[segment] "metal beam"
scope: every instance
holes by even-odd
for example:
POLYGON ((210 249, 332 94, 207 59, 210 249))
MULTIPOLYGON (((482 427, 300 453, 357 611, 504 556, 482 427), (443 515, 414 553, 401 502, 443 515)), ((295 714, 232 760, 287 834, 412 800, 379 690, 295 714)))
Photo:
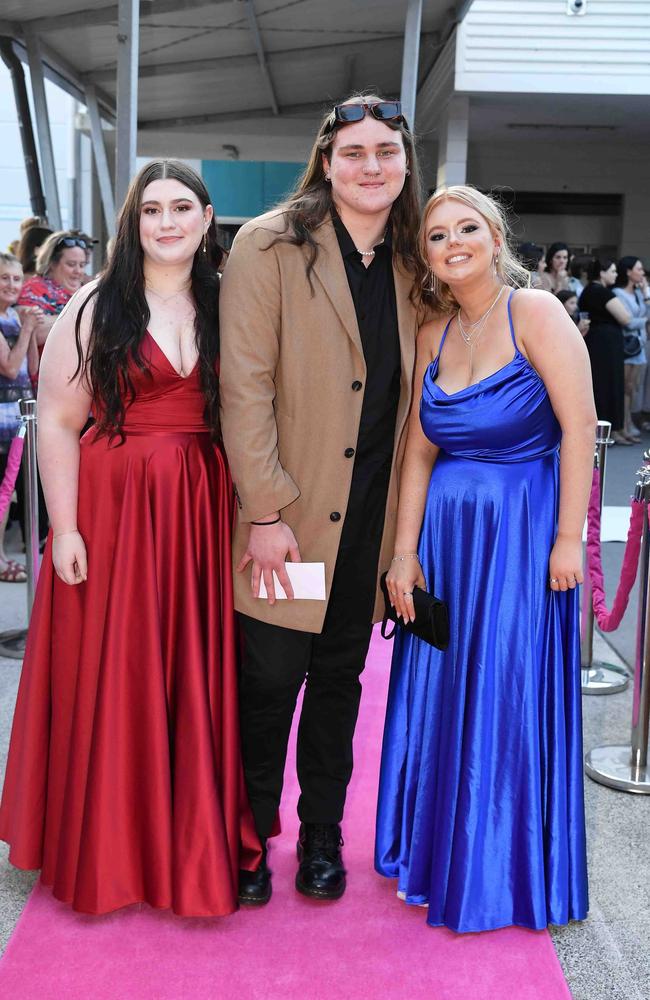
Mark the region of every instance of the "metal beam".
POLYGON ((245 4, 246 15, 253 40, 260 68, 269 96, 271 108, 274 115, 279 115, 279 108, 274 88, 273 82, 271 77, 255 11, 254 0, 239 0, 245 4))
POLYGON ((57 182, 52 143, 39 38, 29 29, 25 31, 32 92, 36 117, 39 148, 46 196, 47 219, 54 230, 60 230, 62 225, 57 182))
POLYGON ((408 0, 405 28, 401 84, 401 100, 403 113, 410 127, 414 128, 416 105, 422 13, 423 0, 408 0))
POLYGON ((68 181, 69 187, 69 216, 71 228, 83 229, 82 195, 81 188, 82 171, 81 160, 82 133, 77 126, 79 114, 79 103, 75 101, 74 114, 69 124, 70 150, 70 168, 68 181))
POLYGON ((9 70, 12 78, 16 111, 30 196, 30 201, 33 214, 39 217, 46 217, 46 204, 42 186, 29 102, 22 63, 14 51, 12 39, 0 36, 0 57, 9 70))
POLYGON ((118 206, 122 205, 131 179, 135 173, 136 165, 137 133, 139 28, 139 0, 120 0, 117 37, 118 51, 117 78, 117 132, 115 186, 115 201, 118 206))
MULTIPOLYGON (((92 27, 117 24, 119 17, 119 4, 112 4, 104 7, 94 8, 57 15, 35 18, 30 21, 21 17, 21 22, 25 27, 29 26, 39 33, 61 31, 83 27, 92 27)), ((207 7, 211 7, 228 4, 232 5, 232 0, 141 0, 140 17, 146 18, 207 7)))
MULTIPOLYGON (((83 103, 85 90, 85 82, 81 75, 62 57, 50 46, 41 41, 41 54, 43 62, 43 71, 46 79, 58 86, 75 99, 83 103)), ((115 103, 101 88, 97 88, 97 97, 104 119, 114 125, 115 119, 115 103)), ((16 53, 23 63, 28 63, 28 58, 26 45, 22 31, 14 37, 14 46, 16 53)), ((114 72, 112 77, 114 81, 114 72)))
POLYGON ((456 4, 455 19, 457 24, 458 23, 462 22, 464 18, 473 4, 473 0, 459 0, 456 4))
POLYGON ((85 94, 85 101, 90 120, 92 149, 97 175, 106 228, 110 237, 115 236, 115 204, 100 115, 94 86, 88 83, 85 94))
MULTIPOLYGON (((254 119, 269 119, 269 109, 266 107, 239 111, 212 113, 194 116, 180 116, 164 119, 153 119, 139 122, 139 131, 171 130, 189 128, 202 125, 244 121, 254 119)), ((284 121, 294 120, 298 117, 323 112, 326 106, 322 101, 288 106, 283 106, 281 115, 277 116, 277 120, 284 121)))
MULTIPOLYGON (((402 43, 404 37, 402 33, 360 42, 348 42, 335 45, 320 45, 271 51, 266 50, 267 64, 294 62, 309 62, 312 58, 326 57, 336 59, 343 55, 356 55, 365 47, 389 46, 393 49, 397 43, 402 43)), ((245 69, 258 65, 258 58, 256 54, 241 54, 201 59, 187 60, 165 63, 141 64, 139 68, 139 78, 164 77, 172 75, 217 71, 221 69, 245 69)), ((86 75, 95 83, 113 83, 115 76, 115 69, 109 68, 90 72, 86 75)), ((433 41, 440 38, 437 32, 422 33, 422 41, 433 41)))

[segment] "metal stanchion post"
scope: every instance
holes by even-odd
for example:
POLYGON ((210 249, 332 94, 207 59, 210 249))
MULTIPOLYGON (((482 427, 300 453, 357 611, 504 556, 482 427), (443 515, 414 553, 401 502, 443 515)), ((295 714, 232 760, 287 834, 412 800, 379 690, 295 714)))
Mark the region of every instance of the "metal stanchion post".
MULTIPOLYGON (((586 604, 583 616, 583 632, 581 644, 582 693, 599 695, 617 693, 626 689, 629 679, 626 671, 616 665, 598 661, 594 662, 593 654, 594 616, 590 583, 587 577, 583 590, 583 600, 586 604)), ((600 510, 602 515, 605 481, 607 448, 611 442, 611 423, 599 420, 597 425, 596 448, 594 458, 594 467, 600 470, 600 510)))
POLYGON ((37 448, 36 429, 36 400, 20 400, 20 410, 27 427, 24 457, 25 537, 27 584, 28 621, 31 614, 40 565, 39 560, 39 523, 38 500, 37 448))
POLYGON ((648 522, 648 506, 650 499, 650 466, 645 466, 639 472, 634 498, 644 502, 644 518, 640 565, 639 606, 635 658, 633 710, 631 740, 629 745, 601 746, 590 751, 586 756, 586 772, 594 781, 621 790, 643 794, 650 794, 650 774, 647 767, 650 712, 650 623, 648 619, 650 604, 650 530, 648 522))
MULTIPOLYGON (((25 507, 25 534, 27 589, 27 620, 29 624, 40 565, 39 556, 38 480, 37 475, 36 426, 36 400, 21 400, 19 404, 22 419, 26 427, 25 444, 22 460, 23 464, 25 507)), ((27 632, 26 628, 4 632, 0 638, 0 655, 15 659, 22 659, 24 654, 27 632)))

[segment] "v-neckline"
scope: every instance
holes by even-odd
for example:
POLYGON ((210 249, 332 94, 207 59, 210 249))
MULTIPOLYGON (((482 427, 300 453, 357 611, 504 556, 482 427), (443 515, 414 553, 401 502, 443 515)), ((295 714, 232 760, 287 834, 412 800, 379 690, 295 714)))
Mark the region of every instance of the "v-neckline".
POLYGON ((146 333, 159 352, 167 363, 169 367, 176 376, 178 378, 184 381, 193 375, 197 368, 199 359, 197 358, 193 367, 190 372, 186 375, 181 374, 172 363, 160 345, 155 339, 149 330, 147 328, 146 333))

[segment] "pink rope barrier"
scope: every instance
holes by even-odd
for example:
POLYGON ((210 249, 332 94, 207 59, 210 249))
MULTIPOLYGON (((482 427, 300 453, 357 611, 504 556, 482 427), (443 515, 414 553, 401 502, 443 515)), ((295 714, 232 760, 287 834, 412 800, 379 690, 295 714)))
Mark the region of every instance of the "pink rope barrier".
POLYGON ((640 552, 645 503, 633 499, 631 503, 630 522, 619 583, 611 610, 607 609, 605 598, 600 539, 601 520, 600 501, 600 474, 597 468, 593 472, 592 486, 587 517, 587 533, 586 556, 587 571, 591 588, 594 614, 599 627, 604 632, 614 631, 620 624, 628 605, 630 593, 636 578, 640 552))
POLYGON ((11 443, 4 477, 0 486, 0 521, 3 517, 9 506, 13 494, 16 481, 21 462, 24 444, 24 430, 22 427, 11 443))

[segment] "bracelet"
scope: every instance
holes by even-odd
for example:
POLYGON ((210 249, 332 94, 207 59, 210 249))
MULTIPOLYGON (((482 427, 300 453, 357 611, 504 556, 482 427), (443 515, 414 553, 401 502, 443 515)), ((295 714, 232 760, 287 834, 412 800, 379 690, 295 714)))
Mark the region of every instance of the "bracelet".
POLYGON ((419 556, 417 552, 409 552, 411 553, 406 553, 399 555, 394 556, 391 561, 391 563, 398 561, 402 561, 406 559, 413 558, 417 559, 419 562, 419 556))
POLYGON ((266 522, 254 521, 249 522, 253 525, 260 526, 272 525, 276 524, 281 521, 281 517, 279 514, 278 517, 274 520, 266 522))
POLYGON ((62 532, 55 534, 52 535, 53 539, 56 539, 65 535, 72 533, 78 533, 78 529, 70 529, 70 530, 62 532))

